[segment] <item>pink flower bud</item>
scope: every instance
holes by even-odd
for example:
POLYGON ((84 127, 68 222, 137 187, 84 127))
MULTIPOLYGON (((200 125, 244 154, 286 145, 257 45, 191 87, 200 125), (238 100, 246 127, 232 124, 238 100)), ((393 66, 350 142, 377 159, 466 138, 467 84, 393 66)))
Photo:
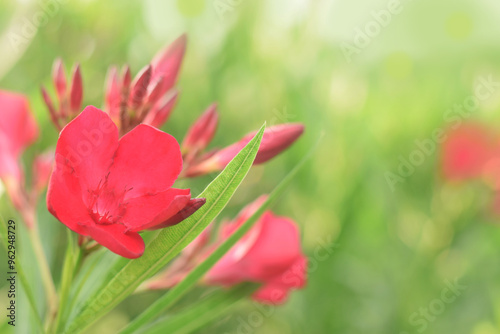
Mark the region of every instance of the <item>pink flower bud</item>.
POLYGON ((181 146, 184 153, 185 152, 191 152, 194 154, 203 150, 204 150, 211 141, 215 133, 217 127, 218 121, 218 115, 217 111, 216 104, 213 104, 206 109, 206 110, 195 122, 189 129, 181 146))
POLYGON ((81 108, 83 95, 83 87, 82 78, 80 70, 80 66, 77 64, 74 69, 72 77, 72 82, 70 94, 70 107, 71 111, 75 114, 79 112, 81 108))
POLYGON ((157 78, 150 84, 150 86, 149 91, 146 103, 151 106, 153 105, 160 99, 163 92, 162 91, 163 81, 164 81, 162 76, 161 76, 157 78))
POLYGON ((41 90, 42 96, 45 103, 49 111, 50 117, 52 122, 56 127, 59 130, 61 130, 61 126, 59 122, 59 116, 55 109, 52 101, 45 88, 42 85, 41 90))
POLYGON ((153 126, 159 128, 167 121, 177 101, 178 96, 178 92, 174 91, 174 92, 165 98, 163 104, 159 103, 159 107, 156 106, 148 113, 143 122, 144 124, 148 124, 153 126))
POLYGON ((145 97, 147 93, 152 74, 152 69, 151 65, 148 65, 142 69, 137 75, 131 85, 131 90, 129 98, 129 106, 134 110, 141 106, 145 97))
MULTIPOLYGON (((289 123, 287 124, 282 124, 270 127, 266 129, 258 152, 254 163, 259 164, 263 163, 273 158, 291 146, 304 132, 304 124, 297 124, 289 123)), ((245 145, 252 139, 255 134, 254 133, 244 139, 245 145)))
POLYGON ((119 113, 120 103, 121 98, 117 68, 113 65, 108 71, 106 82, 106 111, 115 122, 116 123, 119 117, 119 113))
POLYGON ((56 90, 59 101, 61 101, 65 98, 66 90, 67 83, 62 60, 59 58, 54 62, 53 71, 53 80, 56 90))
POLYGON ((130 67, 127 65, 125 65, 122 69, 121 79, 122 78, 121 84, 121 88, 122 92, 124 91, 128 91, 130 87, 131 79, 131 74, 130 67))
POLYGON ((153 72, 153 80, 157 79, 160 76, 164 78, 161 89, 161 94, 163 94, 170 90, 174 85, 177 79, 186 47, 186 35, 182 35, 170 45, 161 51, 154 57, 152 62, 153 72))
MULTIPOLYGON (((266 128, 261 144, 254 162, 254 164, 261 164, 271 159, 281 153, 296 141, 302 134, 304 130, 304 126, 300 124, 287 123, 266 128)), ((227 164, 236 156, 253 137, 256 132, 252 132, 238 142, 216 152, 208 158, 204 159, 200 159, 200 162, 188 167, 184 172, 184 177, 193 177, 210 173, 224 169, 227 164)))

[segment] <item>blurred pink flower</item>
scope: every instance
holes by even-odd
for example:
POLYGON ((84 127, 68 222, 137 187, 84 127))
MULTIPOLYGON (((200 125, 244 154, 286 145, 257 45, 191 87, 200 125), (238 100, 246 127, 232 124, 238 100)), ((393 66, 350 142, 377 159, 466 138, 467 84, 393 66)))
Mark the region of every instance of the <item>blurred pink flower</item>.
POLYGON ((442 170, 445 177, 450 180, 462 180, 475 178, 488 177, 490 163, 495 160, 500 158, 500 144, 498 136, 492 133, 491 130, 481 125, 469 123, 456 128, 449 130, 445 140, 442 145, 442 170))
POLYGON ((2 121, 0 123, 0 178, 4 179, 9 178, 21 183, 23 172, 19 160, 21 155, 25 149, 37 139, 39 131, 36 123, 31 113, 27 98, 23 95, 11 92, 0 90, 0 113, 2 121))
MULTIPOLYGON (((296 225, 291 219, 274 215, 271 211, 266 211, 245 236, 236 243, 204 277, 203 282, 209 285, 219 285, 227 287, 244 282, 253 282, 262 284, 260 288, 254 293, 253 298, 260 302, 275 304, 283 303, 292 289, 303 288, 306 282, 307 259, 301 251, 299 233, 296 225)), ((178 259, 163 273, 159 279, 150 282, 147 286, 152 289, 168 288, 178 283, 195 265, 199 263, 212 253, 215 248, 233 233, 260 207, 267 196, 263 196, 242 210, 242 211, 234 221, 222 223, 215 242, 210 244, 210 227, 206 230, 186 248, 178 259)))
POLYGON ((34 224, 34 208, 30 197, 25 188, 25 182, 23 168, 20 161, 20 158, 25 149, 37 139, 39 131, 36 123, 31 113, 27 98, 23 95, 11 92, 0 90, 0 115, 2 120, 0 123, 0 178, 3 182, 14 207, 20 212, 28 228, 31 228, 34 224))
POLYGON ((495 134, 493 130, 483 125, 471 123, 467 123, 455 129, 450 130, 447 134, 446 139, 442 145, 442 152, 441 161, 443 174, 446 179, 454 181, 461 181, 478 179, 483 182, 491 188, 495 193, 491 210, 495 214, 500 216, 500 135, 495 134))
POLYGON ((54 150, 50 150, 36 156, 33 162, 32 172, 33 178, 32 182, 33 186, 33 190, 39 193, 47 186, 52 170, 54 164, 54 160, 55 154, 54 150))
MULTIPOLYGON (((206 284, 229 286, 244 282, 255 282, 264 284, 252 297, 262 302, 277 304, 285 301, 290 290, 304 287, 306 279, 307 260, 301 250, 299 233, 296 224, 288 218, 274 215, 271 211, 266 211, 247 234, 207 273, 205 280, 206 284)), ((226 239, 250 217, 260 206, 265 199, 264 195, 256 201, 246 207, 234 221, 222 224, 218 240, 222 241, 226 239)))

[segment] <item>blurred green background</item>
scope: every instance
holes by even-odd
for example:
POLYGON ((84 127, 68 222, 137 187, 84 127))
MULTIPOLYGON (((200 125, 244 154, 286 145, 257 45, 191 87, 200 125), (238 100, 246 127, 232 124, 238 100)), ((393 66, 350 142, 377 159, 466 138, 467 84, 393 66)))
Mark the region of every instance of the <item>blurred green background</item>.
MULTIPOLYGON (((254 168, 222 216, 230 217, 263 192, 270 192, 324 133, 319 149, 272 211, 292 217, 302 228, 304 249, 311 261, 308 288, 293 293, 287 304, 274 310, 271 316, 255 316, 263 311, 250 301, 242 303, 230 313, 197 333, 348 333, 402 334, 419 333, 458 333, 489 334, 500 333, 500 230, 497 219, 487 213, 492 191, 479 184, 451 184, 444 182, 439 172, 439 146, 437 142, 414 170, 391 187, 387 174, 396 175, 401 163, 419 148, 416 142, 431 139, 434 131, 448 128, 447 110, 473 95, 480 78, 500 79, 499 4, 496 0, 440 1, 257 0, 97 1, 20 1, 0 1, 0 88, 27 93, 42 131, 39 141, 24 155, 28 166, 35 152, 54 146, 57 136, 39 94, 40 85, 51 86, 50 72, 55 57, 62 57, 69 71, 71 64, 81 62, 84 82, 84 104, 102 105, 105 73, 108 65, 129 63, 136 74, 158 50, 184 32, 188 34, 188 46, 178 85, 182 95, 174 113, 163 129, 181 140, 191 122, 213 101, 219 102, 220 125, 214 144, 220 146, 231 143, 263 123, 304 122, 307 132, 293 148, 266 165, 254 168), (20 34, 25 22, 43 9, 48 19, 14 49, 8 33, 20 34), (457 280, 464 287, 449 301, 448 284, 457 280), (329 253, 317 252, 321 247, 333 250, 329 253)), ((133 296, 90 329, 87 333, 113 333, 151 303, 158 295, 150 293, 133 296)), ((58 280, 66 236, 64 226, 48 214, 42 201, 39 209, 44 242, 58 280)), ((470 115, 461 119, 500 125, 500 91, 497 87, 488 99, 481 100, 470 115)), ((18 316, 20 334, 29 331, 29 310, 26 304, 18 316)), ((2 217, 17 217, 3 193, 0 205, 2 217)), ((185 183, 198 192, 211 180, 210 176, 185 183)), ((3 278, 0 283, 0 306, 8 303, 3 278)), ((199 298, 194 291, 183 303, 199 298)), ((31 268, 34 282, 38 281, 35 268, 31 268)))

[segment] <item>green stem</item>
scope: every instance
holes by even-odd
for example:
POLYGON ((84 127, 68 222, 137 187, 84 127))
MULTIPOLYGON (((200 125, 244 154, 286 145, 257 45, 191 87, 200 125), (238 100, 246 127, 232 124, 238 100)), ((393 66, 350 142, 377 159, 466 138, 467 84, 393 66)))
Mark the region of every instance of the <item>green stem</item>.
MULTIPOLYGON (((74 289, 71 302, 68 308, 71 310, 73 309, 84 286, 86 282, 91 275, 97 264, 102 256, 101 256, 94 259, 93 260, 87 269, 79 283, 75 281, 78 285, 76 289, 74 289)), ((76 277, 83 265, 83 260, 86 256, 84 252, 80 249, 79 257, 75 266, 74 278, 76 277)))
POLYGON ((48 310, 48 324, 54 320, 57 313, 58 306, 58 302, 56 290, 54 284, 50 270, 40 238, 38 230, 38 224, 35 223, 33 227, 28 229, 28 234, 36 257, 45 291, 46 295, 48 310))
POLYGON ((74 255, 75 244, 73 238, 72 232, 68 229, 68 245, 64 262, 63 267, 63 271, 61 281, 61 285, 59 305, 59 309, 55 321, 52 325, 50 332, 59 333, 59 329, 64 325, 64 317, 68 310, 67 306, 70 293, 70 290, 74 276, 76 272, 77 266, 81 261, 81 257, 82 251, 80 248, 79 250, 76 261, 74 255))

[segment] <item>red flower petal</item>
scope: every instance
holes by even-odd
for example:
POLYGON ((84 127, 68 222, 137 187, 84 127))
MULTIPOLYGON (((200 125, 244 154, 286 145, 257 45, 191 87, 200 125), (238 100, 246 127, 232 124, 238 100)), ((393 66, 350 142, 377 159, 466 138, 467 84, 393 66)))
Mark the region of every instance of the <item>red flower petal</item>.
POLYGON ((275 305, 284 303, 289 295, 290 289, 295 288, 302 288, 306 285, 307 269, 307 258, 304 256, 300 256, 285 272, 269 281, 252 295, 253 299, 263 303, 273 304, 275 305))
POLYGON ((46 198, 48 210, 59 220, 72 230, 80 234, 88 235, 83 225, 93 223, 88 210, 82 199, 82 191, 79 179, 73 171, 74 170, 69 161, 63 156, 56 154, 55 165, 50 180, 46 198))
POLYGON ((259 234, 254 237, 254 240, 246 240, 246 242, 237 243, 217 265, 213 269, 213 273, 223 270, 224 274, 218 273, 219 276, 225 276, 237 272, 237 276, 244 275, 244 279, 254 281, 265 281, 281 273, 294 263, 301 253, 299 236, 297 228, 294 222, 286 218, 275 216, 269 211, 264 214, 256 225, 252 229, 258 229, 259 234))
POLYGON ((288 218, 275 216, 272 212, 268 211, 261 218, 262 225, 259 237, 245 256, 243 261, 248 264, 258 263, 258 266, 252 266, 247 275, 258 280, 263 280, 282 272, 292 265, 301 254, 300 243, 300 239, 298 229, 294 222, 288 218))
POLYGON ((266 284, 256 291, 252 296, 253 299, 261 303, 274 305, 278 305, 283 304, 287 300, 289 293, 289 289, 280 285, 266 284))
POLYGON ((72 121, 61 131, 56 150, 56 157, 61 157, 67 160, 68 167, 80 181, 81 188, 85 193, 88 189, 94 190, 106 175, 111 164, 113 156, 118 146, 118 129, 107 114, 100 110, 92 106, 87 106, 81 114, 72 121))
POLYGON ((166 191, 150 195, 146 195, 134 198, 127 201, 127 207, 125 215, 121 218, 123 222, 131 231, 136 232, 152 228, 170 218, 182 209, 189 201, 191 197, 189 189, 178 189, 172 188, 166 191))
POLYGON ((174 137, 151 126, 143 124, 140 124, 121 138, 119 146, 115 154, 113 163, 109 170, 109 183, 112 188, 128 190, 124 201, 147 194, 154 194, 167 190, 172 186, 182 169, 182 160, 179 145, 174 137))
POLYGON ((206 203, 206 198, 196 198, 190 200, 183 208, 169 218, 165 220, 161 223, 150 228, 153 230, 167 227, 175 225, 186 219, 190 216, 206 203))
MULTIPOLYGON (((287 218, 275 216, 268 210, 244 237, 209 271, 206 278, 207 282, 214 284, 231 285, 245 281, 268 282, 275 280, 277 276, 285 272, 302 256, 298 230, 294 222, 287 218)), ((225 239, 248 218, 258 207, 265 197, 261 197, 255 202, 243 210, 235 223, 224 226, 221 231, 221 239, 225 239)))
POLYGON ((99 243, 119 255, 131 259, 138 258, 143 254, 145 247, 144 241, 143 240, 138 233, 127 231, 125 226, 118 224, 103 225, 96 224, 87 227, 88 234, 99 243))

